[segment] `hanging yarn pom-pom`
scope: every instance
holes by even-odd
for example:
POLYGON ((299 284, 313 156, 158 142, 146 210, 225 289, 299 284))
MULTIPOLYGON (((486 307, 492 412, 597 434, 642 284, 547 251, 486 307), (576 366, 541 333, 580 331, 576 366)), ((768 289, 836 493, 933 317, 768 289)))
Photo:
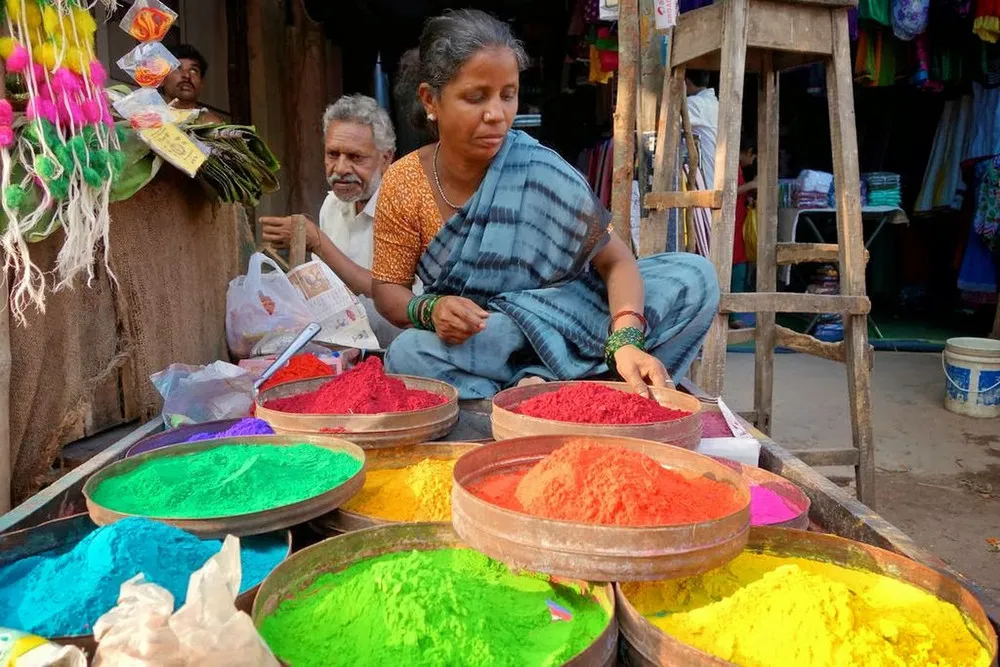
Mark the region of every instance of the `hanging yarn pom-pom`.
POLYGON ((91 60, 79 49, 75 48, 68 48, 65 53, 63 62, 69 69, 78 74, 82 74, 88 71, 91 60))
POLYGON ((74 23, 78 32, 83 36, 93 35, 97 30, 97 23, 89 11, 81 7, 72 10, 74 23))
POLYGON ((15 211, 19 210, 27 197, 27 193, 22 186, 12 184, 4 190, 3 194, 5 206, 10 209, 15 211))
POLYGON ((22 4, 22 0, 7 0, 5 4, 10 21, 16 24, 20 21, 22 14, 21 10, 22 4))
POLYGON ((124 144, 126 141, 126 133, 123 127, 115 127, 115 134, 119 144, 124 144))
POLYGON ((61 26, 61 20, 59 14, 52 5, 47 5, 42 13, 42 20, 45 33, 51 36, 55 36, 62 33, 61 26))
POLYGON ((107 80, 107 73, 101 62, 97 60, 93 60, 90 64, 89 69, 89 74, 91 82, 98 87, 103 87, 107 80))
POLYGON ((77 135, 72 137, 67 141, 67 145, 76 159, 82 163, 87 161, 88 151, 85 140, 82 136, 77 135))
POLYGON ((103 187, 105 181, 100 172, 93 168, 85 166, 82 169, 84 180, 89 186, 95 189, 99 189, 103 187))
POLYGON ((10 54, 6 59, 6 67, 9 72, 19 73, 25 70, 31 62, 31 59, 28 50, 23 46, 17 43, 10 54))
POLYGON ((12 105, 7 99, 0 99, 0 125, 10 126, 13 122, 14 114, 12 105))
POLYGON ((101 122, 102 111, 100 103, 92 99, 87 99, 82 102, 81 106, 86 122, 92 124, 97 124, 101 122))
POLYGON ((48 71, 54 70, 57 64, 58 52, 56 47, 53 43, 46 42, 38 47, 34 52, 34 60, 41 65, 48 71))
POLYGON ((35 80, 40 83, 45 81, 46 73, 44 66, 37 62, 32 64, 32 70, 35 80))
POLYGON ((110 163, 115 176, 119 175, 124 171, 125 163, 125 154, 121 151, 110 151, 110 163))
POLYGON ((82 83, 80 77, 65 67, 60 67, 56 69, 51 78, 51 86, 53 91, 57 93, 74 93, 82 90, 82 83))
POLYGON ((75 102, 69 102, 68 105, 70 118, 75 126, 79 127, 85 125, 87 121, 81 105, 75 102))
POLYGON ((13 52, 14 48, 18 43, 11 37, 2 37, 0 40, 0 56, 6 60, 13 52))
POLYGON ((58 163, 48 156, 43 155, 39 155, 35 157, 33 165, 35 170, 44 181, 50 181, 54 179, 59 168, 58 163))
POLYGON ((40 116, 53 125, 57 123, 59 115, 55 103, 49 100, 40 99, 42 100, 38 100, 38 108, 40 116))
POLYGON ((7 149, 11 148, 14 144, 16 140, 15 134, 12 127, 8 125, 0 125, 0 148, 7 149))
POLYGON ((66 174, 49 182, 48 185, 49 192, 53 199, 58 200, 62 200, 67 198, 69 193, 69 178, 66 174))
POLYGON ((75 162, 71 151, 68 146, 61 144, 57 144, 53 150, 53 152, 62 167, 66 173, 71 173, 75 167, 75 162))
POLYGON ((30 29, 39 28, 43 25, 42 13, 37 3, 30 0, 26 0, 23 5, 24 11, 24 19, 30 29))

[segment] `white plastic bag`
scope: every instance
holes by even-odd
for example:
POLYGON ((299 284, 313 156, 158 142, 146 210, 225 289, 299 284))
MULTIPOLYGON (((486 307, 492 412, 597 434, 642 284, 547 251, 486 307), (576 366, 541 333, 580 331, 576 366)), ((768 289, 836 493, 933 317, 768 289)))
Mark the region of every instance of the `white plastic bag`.
POLYGON ((149 377, 164 401, 162 414, 166 428, 173 428, 184 424, 199 423, 216 420, 239 418, 248 416, 254 403, 254 379, 245 369, 222 361, 218 361, 206 366, 173 364, 166 369, 149 377))
POLYGON ((0 628, 0 667, 87 667, 86 657, 82 650, 75 646, 61 646, 50 642, 42 638, 7 628, 0 628))
POLYGON ((296 334, 313 320, 310 311, 303 297, 275 262, 261 253, 256 253, 250 258, 247 275, 238 277, 229 283, 227 294, 226 334, 230 352, 238 359, 250 357, 255 344, 267 336, 289 333, 296 334), (274 270, 266 274, 261 271, 265 264, 274 270))
POLYGON ((93 629, 98 645, 92 667, 191 667, 209 665, 216 667, 278 667, 278 662, 256 630, 250 617, 235 607, 241 576, 238 538, 227 536, 220 551, 190 577, 185 604, 173 614, 174 600, 169 592, 154 584, 145 582, 141 574, 122 584, 117 606, 99 618, 93 629))

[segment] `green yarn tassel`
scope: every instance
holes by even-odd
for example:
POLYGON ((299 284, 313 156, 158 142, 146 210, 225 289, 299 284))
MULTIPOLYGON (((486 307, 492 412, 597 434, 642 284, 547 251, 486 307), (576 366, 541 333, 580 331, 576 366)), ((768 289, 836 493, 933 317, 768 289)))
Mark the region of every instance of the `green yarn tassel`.
POLYGON ((15 211, 19 211, 27 196, 26 190, 21 185, 11 185, 5 190, 3 194, 6 207, 15 211))
POLYGON ((89 186, 95 189, 99 189, 103 187, 104 183, 104 179, 98 171, 93 168, 85 165, 82 169, 84 180, 89 186))
POLYGON ((34 169, 44 181, 50 181, 54 178, 59 168, 58 163, 50 157, 43 155, 35 156, 34 163, 34 169))
POLYGON ((68 176, 64 175, 55 179, 48 183, 49 192, 53 199, 58 200, 62 200, 67 198, 69 194, 70 181, 68 176))

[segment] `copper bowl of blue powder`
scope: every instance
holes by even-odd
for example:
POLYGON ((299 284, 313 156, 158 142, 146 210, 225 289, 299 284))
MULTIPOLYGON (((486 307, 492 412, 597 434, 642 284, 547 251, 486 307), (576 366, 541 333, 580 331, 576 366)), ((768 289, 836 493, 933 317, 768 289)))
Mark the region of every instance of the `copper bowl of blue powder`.
MULTIPOLYGON (((61 644, 72 644, 92 653, 96 647, 92 635, 93 623, 116 605, 121 584, 142 571, 146 579, 167 589, 174 595, 176 609, 184 603, 189 576, 222 547, 220 540, 202 540, 171 525, 142 518, 131 518, 98 528, 85 513, 22 530, 0 535, 0 627, 7 627, 43 636, 61 644)), ((240 539, 243 578, 236 607, 249 613, 260 584, 291 552, 291 534, 288 530, 240 539)))

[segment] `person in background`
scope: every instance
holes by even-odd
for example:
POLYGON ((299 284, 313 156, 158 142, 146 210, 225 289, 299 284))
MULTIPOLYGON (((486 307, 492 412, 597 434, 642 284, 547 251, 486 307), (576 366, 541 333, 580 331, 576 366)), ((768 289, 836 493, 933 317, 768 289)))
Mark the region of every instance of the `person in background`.
POLYGON ((687 70, 685 79, 688 110, 692 131, 699 140, 699 162, 705 181, 706 188, 713 189, 719 108, 719 101, 713 88, 709 87, 709 72, 694 70, 687 70))
POLYGON ((379 311, 404 331, 386 350, 387 371, 440 379, 457 386, 461 399, 489 398, 501 389, 529 380, 575 380, 614 371, 638 391, 647 392, 647 385, 662 386, 686 373, 716 313, 719 292, 715 270, 706 258, 686 253, 661 254, 637 261, 622 239, 610 231, 610 217, 579 171, 550 149, 512 126, 518 107, 519 75, 528 58, 508 25, 478 10, 455 10, 428 21, 421 36, 416 71, 401 73, 400 81, 412 87, 413 121, 431 129, 438 141, 401 158, 387 170, 376 209, 372 292, 379 311), (418 296, 412 289, 418 276, 427 292, 418 296))
MULTIPOLYGON (((179 67, 170 72, 163 83, 163 94, 166 101, 174 107, 180 109, 196 109, 201 108, 199 102, 204 86, 204 79, 207 74, 208 66, 207 59, 194 47, 187 44, 182 44, 170 50, 180 63, 179 67)), ((199 121, 206 123, 220 123, 224 122, 223 118, 211 110, 203 109, 199 121)))
MULTIPOLYGON (((744 238, 744 228, 750 206, 756 192, 757 184, 756 178, 746 181, 746 174, 752 169, 757 157, 755 146, 749 138, 743 138, 739 159, 738 184, 735 220, 735 234, 733 250, 733 265, 731 283, 731 293, 752 292, 754 283, 752 271, 754 265, 750 261, 744 238)), ((735 328, 752 327, 755 319, 753 313, 735 313, 730 316, 730 324, 735 328)))
MULTIPOLYGON (((343 96, 325 110, 322 123, 325 140, 325 171, 331 189, 320 210, 318 225, 307 217, 306 242, 307 250, 330 267, 364 305, 374 332, 382 346, 388 345, 400 331, 378 313, 371 300, 371 277, 374 217, 382 175, 391 163, 395 152, 396 137, 390 117, 373 98, 361 95, 343 96)), ((287 248, 292 238, 292 217, 261 217, 262 239, 279 248, 287 248)))

